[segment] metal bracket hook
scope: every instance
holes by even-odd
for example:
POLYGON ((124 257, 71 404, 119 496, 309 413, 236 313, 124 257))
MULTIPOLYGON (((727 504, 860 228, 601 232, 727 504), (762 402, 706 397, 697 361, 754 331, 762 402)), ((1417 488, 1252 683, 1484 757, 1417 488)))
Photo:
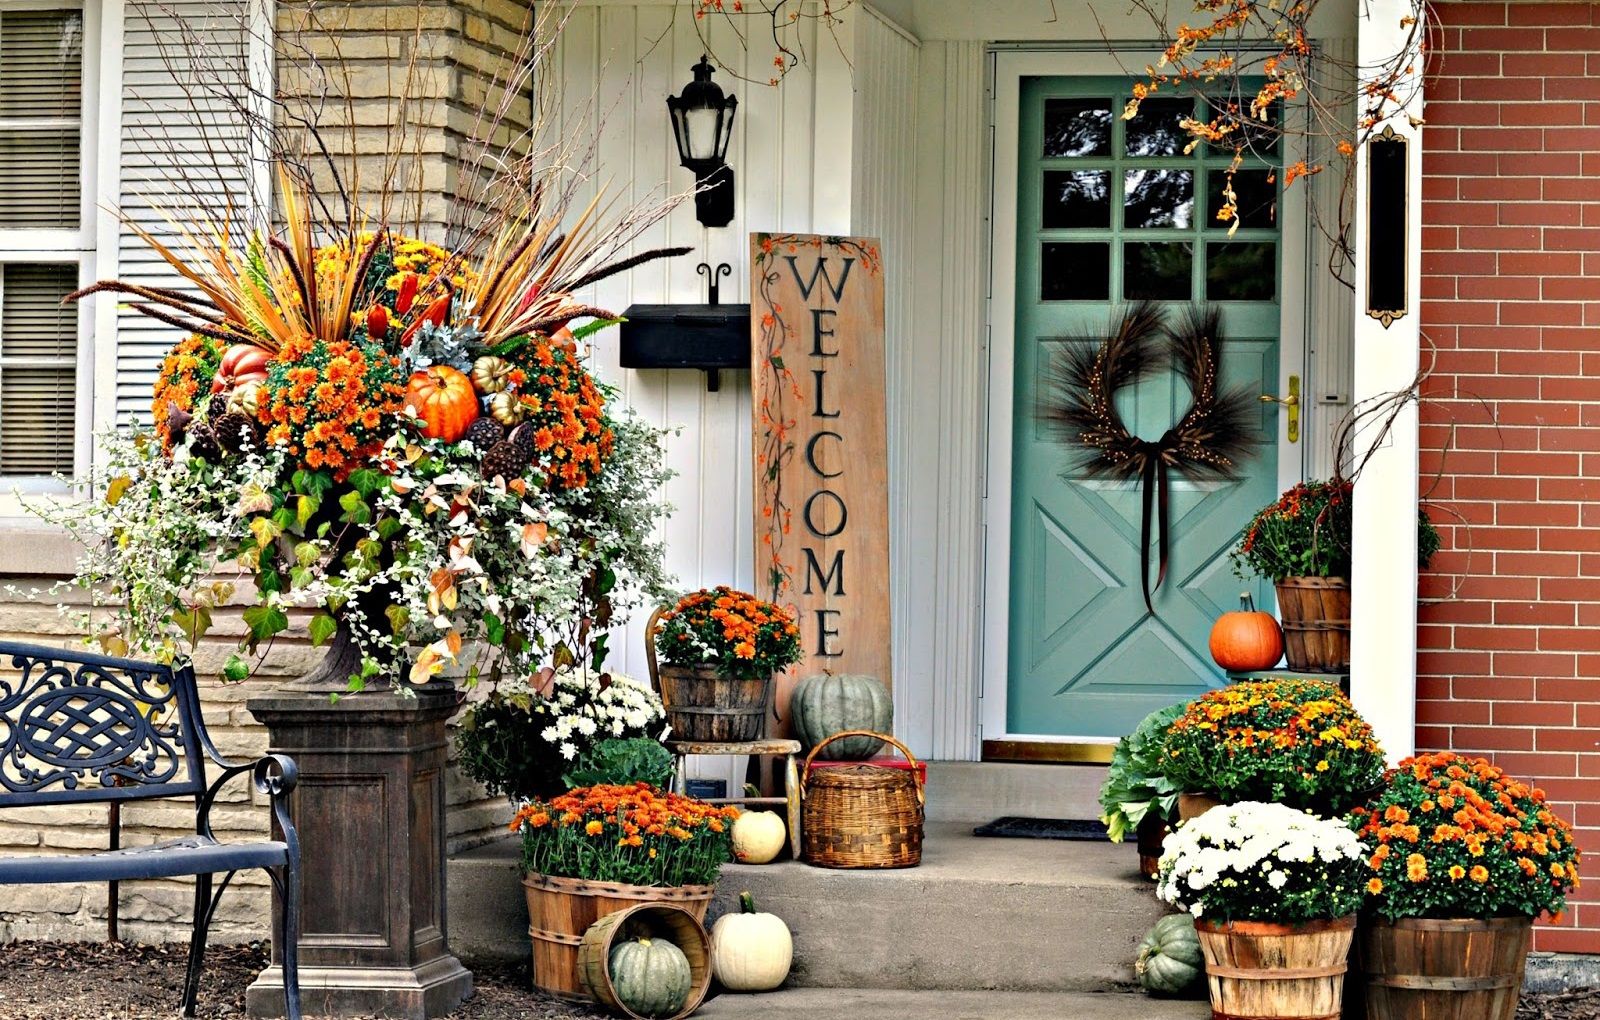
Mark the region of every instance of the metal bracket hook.
POLYGON ((697 274, 707 277, 708 297, 708 305, 715 306, 720 303, 720 277, 731 276, 732 268, 728 263, 719 263, 714 270, 708 263, 702 262, 697 265, 697 274))

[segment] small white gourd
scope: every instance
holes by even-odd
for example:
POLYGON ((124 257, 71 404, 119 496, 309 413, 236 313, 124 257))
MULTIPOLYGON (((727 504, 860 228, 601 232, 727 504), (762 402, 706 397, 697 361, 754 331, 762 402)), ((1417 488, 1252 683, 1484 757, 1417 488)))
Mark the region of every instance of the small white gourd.
POLYGON ((791 967, 793 952, 792 936, 786 924, 774 914, 757 912, 751 894, 743 891, 740 896, 741 912, 724 915, 714 925, 711 933, 713 974, 726 990, 737 992, 757 992, 775 990, 785 981, 791 967))
POLYGON ((731 832, 733 856, 739 864, 763 864, 771 862, 778 856, 786 842, 786 824, 780 816, 770 811, 743 812, 733 823, 731 832))

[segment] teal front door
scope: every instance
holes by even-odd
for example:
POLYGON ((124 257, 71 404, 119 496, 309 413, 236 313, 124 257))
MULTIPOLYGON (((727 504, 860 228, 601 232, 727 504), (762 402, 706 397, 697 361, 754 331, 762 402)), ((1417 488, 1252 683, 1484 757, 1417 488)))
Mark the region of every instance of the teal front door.
MULTIPOLYGON (((1235 578, 1227 555, 1253 513, 1277 494, 1277 407, 1262 403, 1259 424, 1264 442, 1235 482, 1189 483, 1173 471, 1170 498, 1170 564, 1147 612, 1140 582, 1140 487, 1071 473, 1075 451, 1039 415, 1041 396, 1065 347, 1105 324, 1130 301, 1155 299, 1175 315, 1191 302, 1215 303, 1223 312, 1223 375, 1226 386, 1247 385, 1258 395, 1278 392, 1281 273, 1278 186, 1265 158, 1247 159, 1233 181, 1242 223, 1232 235, 1216 218, 1230 155, 1200 144, 1189 154, 1181 119, 1205 115, 1198 99, 1146 99, 1137 118, 1122 120, 1130 78, 1027 77, 1020 87, 1007 705, 1007 736, 1100 739, 1125 735, 1150 711, 1192 697, 1223 680, 1206 649, 1210 627, 1218 614, 1236 607, 1241 590, 1252 590, 1259 606, 1271 609, 1271 586, 1235 578)), ((1191 399, 1181 374, 1166 370, 1120 392, 1117 403, 1130 430, 1155 440, 1184 413, 1191 399)))

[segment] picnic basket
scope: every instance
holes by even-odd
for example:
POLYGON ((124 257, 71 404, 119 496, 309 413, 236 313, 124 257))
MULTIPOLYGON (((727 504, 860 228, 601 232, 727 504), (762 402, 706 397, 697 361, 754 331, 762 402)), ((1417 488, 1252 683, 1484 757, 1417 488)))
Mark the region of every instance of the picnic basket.
POLYGON ((803 857, 815 866, 844 869, 915 867, 920 863, 923 843, 925 791, 917 761, 907 748, 892 736, 865 730, 847 730, 828 737, 810 751, 801 774, 803 857), (910 764, 909 770, 861 762, 815 770, 810 766, 820 751, 832 741, 855 736, 869 736, 881 739, 904 755, 910 764))

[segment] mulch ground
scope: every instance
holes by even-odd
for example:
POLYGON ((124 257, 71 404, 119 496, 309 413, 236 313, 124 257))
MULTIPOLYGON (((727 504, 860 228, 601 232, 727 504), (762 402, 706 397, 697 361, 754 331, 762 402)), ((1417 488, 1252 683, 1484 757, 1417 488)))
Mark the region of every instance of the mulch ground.
MULTIPOLYGON (((0 947, 0 1020, 164 1020, 176 1016, 186 964, 187 946, 179 944, 152 946, 111 943, 20 942, 0 947)), ((475 970, 475 993, 467 1003, 450 1015, 450 1020, 590 1020, 601 1015, 543 995, 529 988, 525 968, 475 970)), ((245 989, 267 963, 262 945, 215 947, 208 952, 197 1015, 204 1020, 241 1020, 245 989)), ((1516 1020, 1600 1020, 1600 990, 1555 995, 1525 996, 1516 1020)))

